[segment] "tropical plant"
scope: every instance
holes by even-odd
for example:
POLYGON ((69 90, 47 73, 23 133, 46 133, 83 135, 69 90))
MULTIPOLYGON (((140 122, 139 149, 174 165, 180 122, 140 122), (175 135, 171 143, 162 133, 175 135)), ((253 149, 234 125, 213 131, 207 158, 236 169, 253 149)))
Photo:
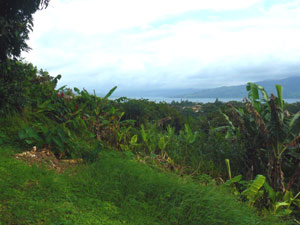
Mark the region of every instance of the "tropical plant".
POLYGON ((246 144, 247 153, 245 161, 248 167, 248 176, 251 180, 255 174, 263 173, 265 172, 271 185, 276 191, 280 190, 285 191, 284 178, 282 167, 282 162, 283 156, 292 142, 297 135, 294 134, 293 129, 295 122, 300 117, 300 111, 291 117, 287 111, 284 111, 284 102, 282 96, 282 88, 280 85, 276 85, 277 97, 272 94, 271 93, 270 98, 262 86, 252 83, 247 84, 247 90, 249 93, 249 100, 245 97, 245 107, 238 109, 230 105, 231 111, 231 116, 224 115, 229 124, 228 128, 228 137, 232 138, 236 138, 236 134, 239 132, 246 144), (261 99, 259 93, 261 93, 262 97, 261 99))
POLYGON ((258 199, 259 197, 260 199, 264 192, 262 191, 264 190, 260 190, 263 186, 265 182, 266 178, 265 176, 261 175, 257 175, 255 179, 252 181, 250 183, 249 187, 244 190, 241 194, 247 197, 248 200, 250 205, 253 206, 257 199, 258 199))
POLYGON ((298 198, 300 192, 294 196, 292 192, 287 190, 285 192, 279 191, 276 192, 268 183, 265 176, 258 174, 253 180, 247 181, 242 180, 242 175, 238 175, 232 178, 229 159, 225 159, 225 163, 227 167, 229 179, 223 184, 228 187, 229 187, 231 192, 235 195, 248 202, 249 206, 257 208, 261 213, 270 214, 270 213, 279 216, 287 216, 294 212, 296 212, 295 208, 298 209, 300 208, 300 201, 298 198))
POLYGON ((147 125, 147 129, 142 123, 140 132, 142 143, 143 141, 144 149, 144 153, 147 155, 154 154, 158 147, 158 142, 157 127, 153 124, 148 123, 147 125))
POLYGON ((76 99, 77 105, 78 103, 79 108, 82 108, 84 113, 83 117, 87 124, 90 130, 94 133, 96 138, 100 141, 102 139, 108 139, 108 141, 115 142, 117 132, 116 131, 120 129, 120 120, 124 114, 115 108, 112 103, 108 98, 110 97, 117 87, 114 87, 109 91, 105 97, 101 98, 102 97, 97 97, 95 93, 92 95, 88 93, 85 89, 81 91, 75 87, 74 90, 78 95, 76 99))

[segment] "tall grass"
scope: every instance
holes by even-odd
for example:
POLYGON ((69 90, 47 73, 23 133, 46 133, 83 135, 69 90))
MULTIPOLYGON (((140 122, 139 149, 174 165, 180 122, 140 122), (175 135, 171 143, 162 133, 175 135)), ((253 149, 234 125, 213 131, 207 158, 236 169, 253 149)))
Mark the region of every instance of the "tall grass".
POLYGON ((138 224, 182 224, 277 224, 285 224, 276 222, 275 218, 259 218, 254 211, 238 201, 223 189, 211 185, 206 186, 195 183, 187 178, 179 178, 175 175, 159 172, 134 160, 128 156, 115 152, 102 152, 99 156, 99 160, 93 164, 83 165, 69 171, 64 174, 58 174, 36 166, 30 167, 24 163, 11 158, 12 150, 0 148, 0 224, 138 224))

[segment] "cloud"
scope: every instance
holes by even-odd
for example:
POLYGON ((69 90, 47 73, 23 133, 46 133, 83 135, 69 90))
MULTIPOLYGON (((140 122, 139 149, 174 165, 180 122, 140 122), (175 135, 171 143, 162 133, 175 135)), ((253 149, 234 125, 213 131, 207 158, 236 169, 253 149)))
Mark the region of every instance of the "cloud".
POLYGON ((258 64, 247 64, 241 65, 234 67, 230 67, 210 68, 204 69, 196 73, 189 76, 186 80, 192 83, 200 83, 205 86, 206 85, 213 87, 225 86, 238 85, 243 84, 250 81, 253 82, 264 80, 273 79, 283 79, 289 77, 296 76, 300 76, 300 65, 291 63, 290 64, 282 63, 278 61, 266 61, 258 64))
POLYGON ((125 1, 119 0, 104 1, 94 0, 82 0, 66 1, 52 0, 47 12, 47 16, 44 16, 42 12, 37 15, 40 24, 46 24, 52 28, 72 31, 77 32, 83 32, 86 34, 105 33, 137 26, 141 26, 142 27, 151 22, 163 19, 169 16, 181 14, 186 12, 202 10, 206 9, 219 11, 226 10, 233 10, 246 8, 251 6, 260 1, 258 0, 249 0, 245 1, 235 0, 229 0, 225 1, 221 0, 212 0, 208 1, 198 0, 188 0, 184 1, 178 0, 166 0, 162 1, 158 0, 147 1, 141 0, 129 0, 125 1), (44 23, 49 22, 49 18, 51 18, 52 23, 44 23))
POLYGON ((300 1, 286 1, 283 5, 280 1, 258 0, 251 0, 247 1, 233 0, 224 1, 220 0, 203 1, 195 0, 184 1, 174 0, 154 1, 132 0, 125 1, 115 0, 110 1, 82 0, 52 0, 50 6, 45 10, 38 12, 35 16, 35 27, 28 44, 34 49, 28 54, 24 54, 27 60, 50 71, 52 75, 63 74, 62 84, 67 84, 71 86, 81 86, 93 89, 102 89, 109 90, 112 86, 117 85, 122 89, 138 88, 142 89, 151 86, 157 88, 196 88, 202 86, 211 87, 235 84, 267 78, 282 78, 288 74, 298 73, 299 69, 297 65, 300 59, 300 1))

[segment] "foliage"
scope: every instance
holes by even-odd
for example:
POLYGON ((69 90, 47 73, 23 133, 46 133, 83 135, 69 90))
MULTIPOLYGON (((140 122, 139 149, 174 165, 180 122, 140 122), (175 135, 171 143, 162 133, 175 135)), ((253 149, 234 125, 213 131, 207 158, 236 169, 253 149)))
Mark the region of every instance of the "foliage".
POLYGON ((231 126, 228 126, 230 133, 228 137, 237 139, 236 134, 240 133, 242 138, 246 145, 247 153, 246 152, 247 159, 243 160, 247 162, 248 172, 248 176, 251 180, 254 175, 260 173, 267 174, 268 179, 272 187, 278 190, 285 191, 284 180, 282 169, 282 158, 295 136, 293 129, 295 122, 298 118, 300 113, 291 116, 283 110, 284 108, 284 103, 282 97, 282 87, 279 85, 276 86, 277 94, 277 98, 273 94, 269 97, 263 87, 257 85, 250 82, 247 87, 249 94, 250 101, 245 98, 245 108, 241 108, 237 109, 231 106, 231 120, 225 114, 225 117, 231 126), (260 100, 259 93, 261 93, 262 97, 260 100))
POLYGON ((101 98, 90 94, 85 90, 80 91, 79 89, 75 88, 76 93, 79 95, 75 98, 76 106, 83 114, 82 115, 90 131, 93 132, 98 141, 103 139, 112 143, 116 143, 116 134, 120 128, 120 121, 124 113, 114 107, 111 101, 108 100, 108 99, 117 87, 115 87, 109 91, 105 97, 101 98))
POLYGON ((248 200, 250 205, 253 205, 255 202, 258 195, 262 195, 262 192, 259 192, 260 188, 264 185, 266 178, 265 176, 261 175, 257 175, 256 177, 251 183, 248 188, 241 193, 242 195, 246 196, 248 200))
MULTIPOLYGON (((258 174, 254 180, 246 181, 242 180, 242 175, 239 175, 231 179, 231 172, 228 158, 224 161, 228 168, 229 179, 224 183, 225 187, 229 187, 231 192, 235 195, 248 202, 249 206, 254 207, 259 210, 260 213, 268 215, 271 214, 284 218, 288 218, 293 212, 295 213, 300 207, 300 200, 296 198, 299 196, 300 192, 294 196, 291 191, 282 192, 280 191, 276 192, 269 184, 266 180, 265 176, 258 174)), ((295 219, 294 219, 297 223, 299 222, 295 219)))
POLYGON ((83 89, 55 88, 61 76, 52 77, 45 71, 39 70, 31 64, 16 60, 22 50, 30 49, 25 42, 32 27, 32 14, 37 10, 48 6, 49 0, 7 1, 0 1, 0 116, 0 145, 22 146, 23 149, 35 147, 51 149, 58 158, 82 158, 89 163, 64 175, 58 175, 41 168, 31 167, 12 159, 12 153, 6 153, 6 149, 0 149, 0 223, 13 224, 172 224, 276 224, 277 220, 271 217, 264 221, 256 215, 253 207, 257 208, 261 214, 271 214, 287 217, 296 214, 296 210, 300 205, 299 194, 293 195, 294 189, 299 189, 300 162, 299 147, 300 137, 298 133, 300 112, 296 112, 293 106, 294 116, 285 110, 281 85, 276 86, 277 96, 267 94, 263 87, 251 83, 247 85, 248 96, 243 105, 232 101, 228 106, 217 99, 215 103, 201 104, 184 101, 177 103, 155 103, 144 99, 140 100, 121 98, 113 101, 108 99, 117 87, 112 88, 105 97, 99 97, 83 89), (165 172, 161 173, 162 168, 177 172, 181 177, 165 172), (226 188, 215 185, 223 182, 235 196, 229 195, 226 188), (248 201, 250 207, 236 200, 248 201), (148 162, 151 168, 139 162, 148 162), (286 186, 285 178, 291 178, 286 186), (158 162, 154 167, 150 162, 158 162), (229 158, 234 166, 230 167, 229 158), (228 174, 229 180, 223 181, 228 174))
POLYGON ((166 103, 157 103, 149 101, 145 99, 138 100, 134 99, 125 99, 120 105, 120 110, 124 112, 123 120, 136 120, 136 127, 140 127, 143 123, 144 124, 148 122, 155 123, 163 129, 166 129, 169 125, 173 127, 178 131, 183 128, 184 124, 184 120, 182 116, 171 106, 166 103))
POLYGON ((56 86, 57 82, 61 76, 59 75, 55 78, 50 76, 46 71, 39 70, 30 63, 25 63, 21 61, 13 60, 8 60, 6 63, 0 64, 0 114, 5 114, 9 113, 20 112, 24 110, 25 106, 30 105, 33 107, 37 107, 37 105, 42 104, 54 90, 56 86))
POLYGON ((76 96, 71 92, 63 87, 57 90, 50 90, 49 94, 42 104, 40 104, 28 114, 30 123, 19 130, 18 135, 20 140, 31 146, 35 145, 41 148, 46 147, 52 150, 58 157, 73 157, 77 156, 81 157, 90 151, 90 147, 85 147, 85 151, 79 150, 82 149, 79 139, 83 139, 89 142, 89 146, 99 145, 100 141, 106 141, 112 145, 115 144, 117 133, 120 127, 119 123, 122 113, 115 109, 107 99, 114 89, 104 98, 100 98, 90 94, 84 90, 80 92, 77 88, 76 90, 80 94, 76 96))
POLYGON ((240 180, 241 176, 234 177, 231 182, 226 182, 226 184, 230 184, 234 187, 230 190, 234 191, 234 194, 239 196, 243 198, 246 198, 250 206, 255 207, 260 210, 261 213, 266 214, 271 214, 275 215, 279 217, 285 218, 298 210, 300 206, 300 200, 296 198, 298 197, 300 193, 299 193, 294 196, 291 191, 287 191, 284 193, 279 191, 277 192, 272 188, 266 180, 266 177, 262 175, 257 175, 255 179, 251 181, 246 182, 240 180), (237 190, 237 184, 243 184, 244 191, 238 192, 237 190))
MULTIPOLYGON (((222 109, 227 105, 219 101, 217 99, 215 103, 205 103, 207 104, 199 103, 195 103, 187 101, 175 102, 171 102, 170 106, 178 111, 181 115, 183 117, 184 123, 189 124, 190 128, 194 131, 200 130, 204 132, 209 133, 210 127, 217 127, 226 125, 226 121, 220 112, 220 109, 222 109)), ((237 104, 234 101, 233 104, 237 104)))
POLYGON ((4 112, 18 111, 22 110, 26 102, 25 96, 27 96, 28 88, 30 86, 30 82, 37 72, 35 67, 30 64, 20 62, 15 59, 19 57, 22 51, 27 51, 30 49, 25 41, 29 39, 29 32, 32 31, 33 25, 33 19, 32 15, 38 10, 48 6, 50 0, 28 0, 24 1, 14 0, 1 0, 0 3, 0 78, 0 115, 4 112))
MULTIPOLYGON (((0 143, 9 144, 13 142, 27 148, 37 147, 50 149, 59 158, 83 158, 86 162, 98 164, 104 156, 101 152, 106 148, 113 152, 119 150, 129 157, 136 156, 140 161, 149 163, 155 169, 172 171, 182 176, 188 175, 203 185, 207 185, 211 188, 217 184, 223 183, 228 174, 230 179, 225 183, 238 198, 259 209, 261 213, 267 211, 274 214, 287 215, 293 211, 298 203, 298 195, 293 196, 291 189, 300 171, 297 166, 298 160, 298 137, 291 142, 292 134, 295 130, 292 125, 296 124, 299 114, 289 117, 283 110, 284 105, 281 99, 281 91, 278 86, 278 98, 267 95, 262 88, 254 85, 249 86, 250 94, 244 105, 233 102, 228 107, 220 102, 205 104, 201 104, 201 110, 196 112, 190 108, 182 108, 180 104, 155 103, 144 100, 134 100, 123 98, 115 100, 108 99, 117 87, 112 88, 105 97, 99 97, 84 90, 74 88, 74 92, 66 87, 55 88, 60 75, 52 78, 46 71, 39 71, 30 64, 10 60, 14 65, 11 71, 19 75, 26 71, 28 76, 27 81, 20 79, 20 84, 23 88, 22 95, 18 98, 24 100, 22 105, 17 111, 11 102, 7 103, 7 107, 3 112, 3 117, 0 121, 0 143), (289 169, 288 175, 291 179, 286 192, 281 192, 276 184, 271 182, 268 167, 276 157, 284 160, 283 167, 289 169), (229 159, 234 166, 230 169, 229 160, 224 165, 224 159, 229 159), (263 99, 258 98, 259 91, 263 93, 263 99), (253 175, 249 176, 249 168, 253 175), (20 113, 5 113, 13 111, 20 113), (288 198, 284 193, 290 193, 288 198), (242 180, 242 176, 248 180, 242 180)), ((195 208, 189 208, 183 197, 179 199, 183 207, 180 212, 190 211, 196 213, 195 208)), ((136 198, 132 199, 125 196, 126 204, 136 204, 140 207, 136 198)), ((123 186, 114 192, 126 193, 131 186, 127 183, 127 188, 123 186)), ((164 199, 170 202, 177 198, 175 193, 171 198, 164 199)), ((189 221, 189 218, 179 218, 175 221, 189 221)), ((115 206, 120 207, 113 197, 109 202, 113 201, 115 206)), ((159 200, 154 204, 164 205, 159 200)), ((157 206, 150 204, 146 206, 151 208, 157 206)), ((161 219, 163 214, 156 216, 161 219)), ((196 193, 194 198, 199 200, 196 193)), ((193 107, 188 103, 187 107, 193 107)), ((142 198, 143 203, 147 200, 142 198)), ((166 209, 164 213, 168 214, 166 209)))
POLYGON ((32 31, 33 25, 33 19, 32 15, 38 10, 44 7, 47 7, 50 0, 25 0, 27 1, 11 0, 8 1, 4 0, 0 0, 0 28, 1 26, 0 35, 0 63, 3 63, 7 58, 12 56, 16 57, 20 56, 21 51, 26 50, 24 51, 30 50, 28 46, 25 42, 29 37, 29 32, 32 31))
POLYGON ((243 168, 243 162, 240 161, 240 156, 242 153, 242 146, 234 144, 224 138, 222 134, 211 128, 209 135, 202 131, 192 131, 187 123, 184 130, 180 130, 179 134, 175 133, 175 128, 168 126, 166 130, 160 128, 154 123, 147 123, 139 129, 131 127, 123 128, 124 132, 120 134, 121 148, 123 150, 130 150, 136 154, 143 156, 149 156, 153 158, 157 157, 167 161, 172 165, 175 164, 180 167, 181 172, 192 174, 195 176, 204 173, 210 174, 214 177, 225 176, 223 163, 226 158, 232 158, 236 164, 237 168, 234 169, 233 173, 238 173, 239 169, 243 168))

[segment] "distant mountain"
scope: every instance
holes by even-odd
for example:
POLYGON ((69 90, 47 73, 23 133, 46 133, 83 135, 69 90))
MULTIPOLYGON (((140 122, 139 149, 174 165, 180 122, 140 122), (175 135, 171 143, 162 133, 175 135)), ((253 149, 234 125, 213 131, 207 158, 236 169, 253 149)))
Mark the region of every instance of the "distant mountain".
MULTIPOLYGON (((242 85, 234 86, 227 86, 216 88, 199 90, 195 92, 187 94, 181 95, 182 94, 175 95, 172 97, 183 98, 240 98, 247 97, 248 94, 246 90, 246 84, 242 85)), ((291 77, 279 80, 269 80, 254 82, 264 87, 268 94, 272 93, 276 94, 275 84, 279 84, 283 86, 283 98, 300 98, 300 76, 295 77, 291 77)))
POLYGON ((115 97, 125 96, 128 97, 171 97, 175 95, 184 95, 194 93, 200 90, 198 89, 154 89, 146 90, 148 89, 142 90, 132 90, 120 91, 117 89, 113 95, 115 97))

